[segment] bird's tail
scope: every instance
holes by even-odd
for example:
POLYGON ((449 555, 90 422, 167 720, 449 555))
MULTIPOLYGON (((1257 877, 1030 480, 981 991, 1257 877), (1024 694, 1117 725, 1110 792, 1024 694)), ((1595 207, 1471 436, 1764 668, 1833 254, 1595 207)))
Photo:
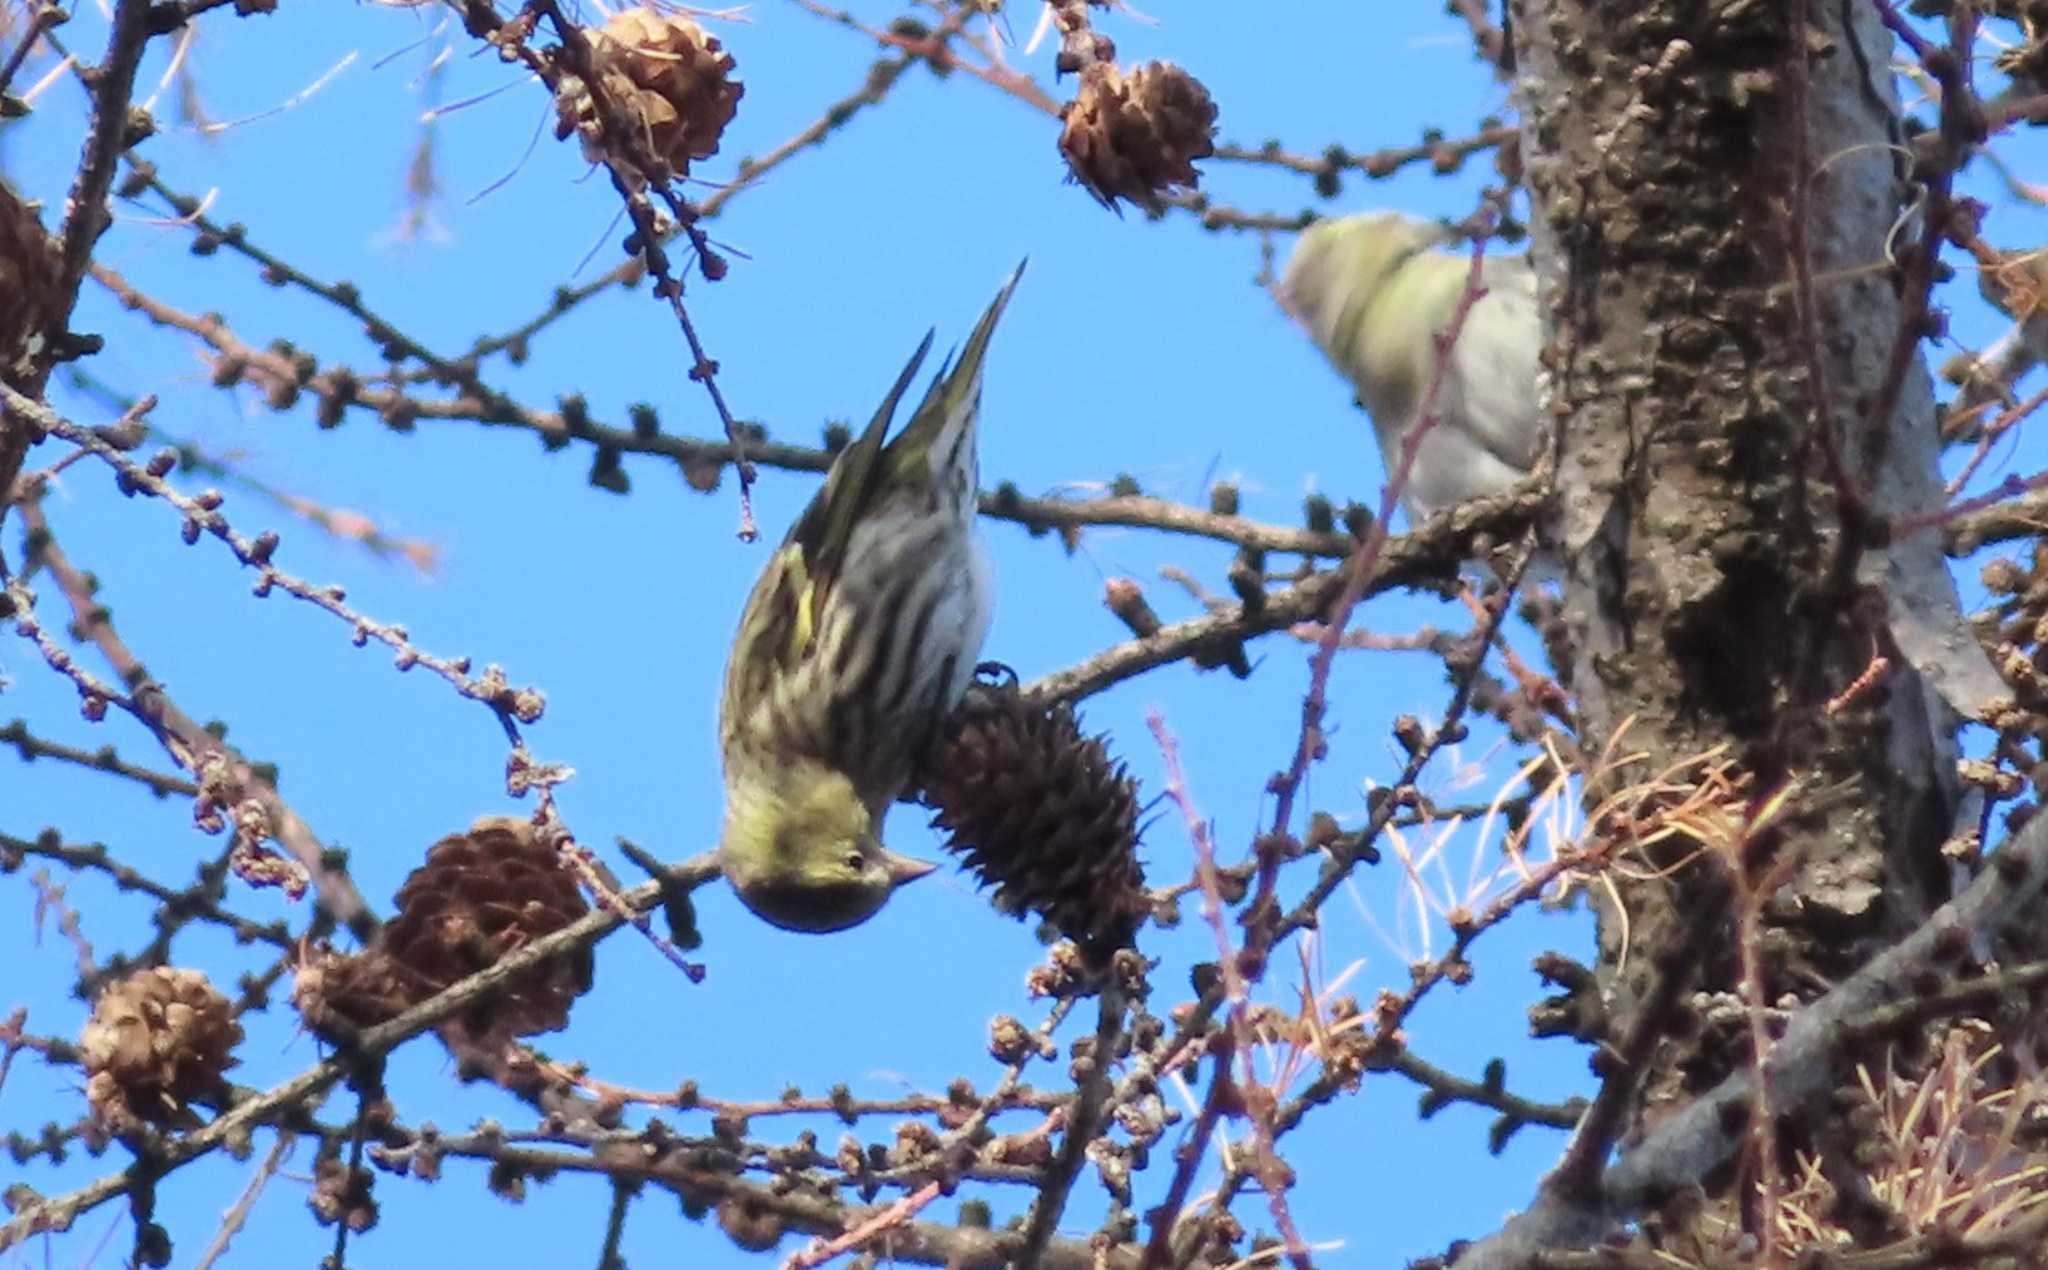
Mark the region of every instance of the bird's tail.
POLYGON ((984 359, 994 330, 1028 263, 1021 262, 982 316, 957 358, 950 356, 928 389, 907 427, 889 447, 889 461, 900 479, 930 479, 942 489, 952 484, 961 498, 971 497, 978 483, 976 433, 984 359))

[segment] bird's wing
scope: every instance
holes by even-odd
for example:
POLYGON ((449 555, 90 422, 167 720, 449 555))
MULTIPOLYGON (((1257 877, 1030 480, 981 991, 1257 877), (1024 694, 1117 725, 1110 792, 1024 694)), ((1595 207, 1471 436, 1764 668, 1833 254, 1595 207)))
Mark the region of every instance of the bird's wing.
POLYGON ((1002 311, 1024 270, 1021 263, 975 328, 957 361, 950 361, 931 384, 902 435, 883 445, 896 408, 930 349, 934 335, 928 332, 879 406, 869 425, 839 453, 820 489, 792 527, 750 594, 727 676, 721 714, 728 727, 745 727, 776 700, 803 701, 821 709, 825 703, 801 678, 815 652, 830 597, 842 574, 856 529, 891 489, 928 487, 934 474, 929 459, 936 446, 951 454, 964 441, 972 441, 973 405, 986 349, 1002 311))
POLYGON ((802 552, 806 586, 797 624, 806 634, 791 651, 798 653, 808 645, 813 629, 813 608, 837 580, 856 526, 884 484, 888 466, 883 463, 883 440, 903 393, 932 349, 932 331, 926 333, 865 429, 834 459, 824 485, 789 530, 781 551, 796 547, 802 552))
POLYGON ((1473 309, 1451 354, 1457 373, 1450 378, 1456 397, 1442 403, 1459 415, 1471 438, 1492 458, 1523 476, 1533 469, 1549 439, 1550 430, 1537 405, 1537 378, 1540 371, 1541 333, 1534 273, 1526 255, 1487 257, 1482 263, 1482 284, 1487 291, 1473 309))
POLYGON ((806 660, 818 636, 818 616, 843 564, 851 534, 880 482, 882 443, 898 403, 929 350, 934 333, 928 332, 884 399, 868 427, 839 453, 820 489, 792 527, 750 592, 727 668, 720 714, 725 728, 742 728, 806 660))

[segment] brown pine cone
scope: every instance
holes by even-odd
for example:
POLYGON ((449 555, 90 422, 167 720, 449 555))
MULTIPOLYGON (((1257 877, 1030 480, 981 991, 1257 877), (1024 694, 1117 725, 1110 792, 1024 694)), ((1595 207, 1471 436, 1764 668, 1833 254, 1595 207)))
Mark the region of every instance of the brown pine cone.
POLYGON ((744 1195, 732 1195, 719 1201, 715 1211, 718 1224, 738 1248, 752 1252, 764 1252, 775 1248, 789 1230, 780 1215, 744 1195))
MULTIPOLYGON (((378 1025, 490 966, 519 947, 573 924, 589 911, 573 872, 524 817, 489 816, 478 819, 467 832, 445 837, 429 849, 424 864, 409 875, 395 896, 396 913, 370 948, 359 954, 339 954, 319 945, 306 950, 299 963, 292 998, 309 1028, 333 1041, 346 1042, 355 1030, 378 1025)), ((566 1024, 569 1006, 592 985, 593 955, 587 947, 536 966, 449 1021, 476 1040, 491 1041, 560 1029, 566 1024)))
MULTIPOLYGON (((488 967, 513 950, 574 923, 589 912, 574 875, 524 817, 489 816, 477 820, 468 832, 447 836, 429 849, 425 863, 408 877, 395 895, 397 914, 381 931, 380 949, 404 979, 414 1003, 488 967)), ((458 1018, 477 1037, 512 1037, 557 1030, 566 1025, 569 1005, 592 985, 592 952, 586 948, 535 967, 458 1018)))
POLYGON ((227 1001, 199 971, 160 967, 138 971, 110 985, 101 994, 79 1040, 81 1056, 88 1075, 87 1097, 98 1123, 119 1133, 136 1130, 147 1124, 165 1126, 197 1123, 187 1104, 221 1090, 224 1072, 238 1063, 231 1051, 244 1037, 227 1001))
POLYGON ((379 1216, 379 1207, 373 1193, 375 1177, 367 1170, 345 1164, 338 1150, 318 1156, 314 1168, 314 1184, 308 1196, 308 1204, 320 1225, 329 1226, 344 1222, 351 1233, 361 1233, 375 1227, 379 1216))
POLYGON ((1047 709, 1029 703, 1013 685, 997 688, 977 684, 945 723, 924 772, 922 800, 936 811, 932 824, 949 833, 948 845, 983 882, 995 886, 995 906, 1014 915, 1032 911, 1098 957, 1128 943, 1146 906, 1143 873, 1136 857, 1137 787, 1099 737, 1083 737, 1070 709, 1063 705, 1047 709))
POLYGON ((380 947, 358 954, 342 954, 321 943, 303 949, 296 964, 291 999, 310 1031, 332 1042, 343 1044, 352 1041, 355 1032, 387 1022, 424 998, 415 996, 411 978, 394 965, 380 947))
MULTIPOLYGON (((691 161, 715 156, 723 131, 734 117, 744 86, 730 77, 736 62, 719 41, 683 15, 639 7, 621 11, 588 35, 593 63, 605 95, 636 131, 640 149, 653 168, 644 175, 657 182, 687 177, 691 161)), ((587 85, 571 78, 564 81, 557 102, 559 139, 578 131, 586 158, 596 164, 608 157, 603 124, 587 85)))
MULTIPOLYGON (((389 1021, 460 980, 492 966, 511 951, 569 925, 591 911, 570 870, 523 816, 484 815, 464 834, 450 834, 429 848, 425 860, 397 890, 397 913, 363 952, 336 952, 321 943, 302 952, 290 996, 307 1028, 335 1043, 348 1043, 356 1031, 389 1021)), ((592 957, 587 947, 533 968, 450 1021, 481 1042, 556 1030, 569 1021, 569 1004, 591 989, 592 957)))
POLYGON ((1161 195, 1198 186, 1199 176, 1191 161, 1211 156, 1217 110, 1205 87, 1187 71, 1167 63, 1153 62, 1125 75, 1112 64, 1099 63, 1084 70, 1080 90, 1064 110, 1059 146, 1069 166, 1070 178, 1084 186, 1104 206, 1116 212, 1121 198, 1157 215, 1165 210, 1161 195))

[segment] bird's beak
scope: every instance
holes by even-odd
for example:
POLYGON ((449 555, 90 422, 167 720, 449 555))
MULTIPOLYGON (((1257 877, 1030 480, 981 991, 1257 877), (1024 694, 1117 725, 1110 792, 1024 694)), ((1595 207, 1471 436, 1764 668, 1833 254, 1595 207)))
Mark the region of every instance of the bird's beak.
POLYGON ((937 864, 916 859, 893 852, 884 848, 882 854, 893 887, 899 887, 936 871, 937 864))

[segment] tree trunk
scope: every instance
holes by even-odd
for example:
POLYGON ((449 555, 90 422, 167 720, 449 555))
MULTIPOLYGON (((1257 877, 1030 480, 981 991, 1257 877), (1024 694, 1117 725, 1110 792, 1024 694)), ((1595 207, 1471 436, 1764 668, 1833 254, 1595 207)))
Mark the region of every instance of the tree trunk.
MULTIPOLYGON (((1681 948, 1698 907, 1732 893, 1731 914, 1758 922, 1756 1000, 1810 999, 1916 925, 1951 889, 1942 847, 1957 819, 1953 717, 1928 678, 1983 684, 1968 661, 1947 672, 1928 648, 1959 628, 1953 586, 1931 533, 1879 548, 1870 527, 1941 503, 1932 391, 1918 348, 1922 313, 1908 254, 1888 265, 1886 245, 1910 193, 1889 69, 1893 43, 1871 4, 1793 0, 1515 0, 1526 165, 1547 335, 1548 400, 1558 424, 1559 530, 1568 555, 1567 608, 1585 753, 1643 754, 1590 780, 1586 806, 1626 793, 1633 821, 1609 816, 1611 833, 1641 832, 1662 806, 1701 790, 1706 769, 1724 759, 1745 782, 1718 803, 1726 826, 1622 852, 1635 879, 1601 895, 1598 989, 1616 1041, 1636 1025, 1665 968, 1686 966, 1695 992, 1737 993, 1742 985, 1735 921, 1718 923, 1705 947, 1681 948), (1882 654, 1894 672, 1851 691, 1882 654), (1662 773, 1668 790, 1649 795, 1643 783, 1662 773)), ((1646 1129, 1749 1055, 1748 1015, 1685 992, 1638 1079, 1628 1130, 1646 1129), (1735 1021, 1722 1045, 1712 1018, 1735 1021)), ((1896 240, 1916 249, 1922 230, 1911 220, 1896 240)))

